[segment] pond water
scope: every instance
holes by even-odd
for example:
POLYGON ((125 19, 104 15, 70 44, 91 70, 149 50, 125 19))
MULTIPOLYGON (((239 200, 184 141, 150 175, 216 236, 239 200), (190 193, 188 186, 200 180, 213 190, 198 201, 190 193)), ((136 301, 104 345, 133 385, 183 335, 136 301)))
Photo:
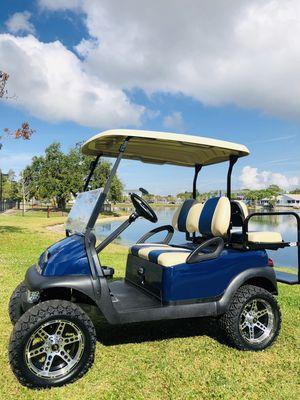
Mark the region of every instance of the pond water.
MULTIPOLYGON (((116 242, 117 243, 129 246, 135 243, 143 235, 155 227, 170 224, 176 208, 166 207, 160 207, 155 210, 158 217, 158 223, 154 224, 141 218, 136 221, 120 235, 116 242)), ((290 216, 271 216, 267 217, 256 217, 252 219, 249 225, 249 230, 266 231, 277 231, 281 233, 284 240, 285 241, 297 242, 297 238, 296 221, 294 217, 290 216)), ((297 248, 295 247, 280 249, 277 251, 268 251, 269 256, 272 258, 276 266, 281 266, 293 268, 297 269, 297 248)), ((98 239, 106 237, 122 223, 119 221, 115 221, 96 225, 96 235, 98 239)), ((186 242, 184 233, 179 232, 175 232, 171 243, 178 244, 186 242)), ((161 240, 166 234, 164 231, 163 233, 156 235, 154 240, 161 240)))

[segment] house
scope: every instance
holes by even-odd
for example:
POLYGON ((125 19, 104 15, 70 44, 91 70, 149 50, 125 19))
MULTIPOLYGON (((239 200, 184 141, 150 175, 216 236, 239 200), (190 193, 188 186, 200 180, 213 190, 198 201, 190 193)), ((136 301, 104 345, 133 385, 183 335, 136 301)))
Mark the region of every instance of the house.
POLYGON ((277 197, 277 206, 287 207, 291 207, 300 208, 300 194, 292 194, 286 193, 277 197))
POLYGON ((262 199, 257 203, 264 207, 268 207, 270 204, 269 200, 268 198, 264 198, 262 199))

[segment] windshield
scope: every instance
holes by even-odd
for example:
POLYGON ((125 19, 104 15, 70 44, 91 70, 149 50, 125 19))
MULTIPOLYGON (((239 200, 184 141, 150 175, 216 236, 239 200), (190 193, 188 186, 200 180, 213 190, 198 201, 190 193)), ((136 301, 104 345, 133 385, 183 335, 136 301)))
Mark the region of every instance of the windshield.
POLYGON ((97 189, 80 193, 77 196, 74 204, 68 216, 67 220, 65 224, 65 228, 72 233, 84 233, 86 229, 87 224, 90 218, 96 204, 102 191, 102 187, 97 189))

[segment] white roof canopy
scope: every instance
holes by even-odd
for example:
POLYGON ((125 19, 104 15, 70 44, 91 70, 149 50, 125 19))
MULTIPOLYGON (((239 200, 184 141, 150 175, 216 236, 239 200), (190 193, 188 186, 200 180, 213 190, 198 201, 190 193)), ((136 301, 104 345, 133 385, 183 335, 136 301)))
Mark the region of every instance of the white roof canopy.
POLYGON ((196 164, 208 165, 218 163, 229 160, 230 156, 236 156, 240 157, 249 155, 249 151, 246 146, 239 144, 198 136, 161 132, 119 129, 117 130, 108 130, 94 136, 83 144, 82 149, 83 154, 88 155, 97 155, 101 154, 108 157, 116 157, 119 153, 119 148, 126 138, 130 136, 130 139, 125 152, 123 158, 128 159, 139 160, 147 163, 164 164, 164 163, 182 166, 193 166, 196 164))

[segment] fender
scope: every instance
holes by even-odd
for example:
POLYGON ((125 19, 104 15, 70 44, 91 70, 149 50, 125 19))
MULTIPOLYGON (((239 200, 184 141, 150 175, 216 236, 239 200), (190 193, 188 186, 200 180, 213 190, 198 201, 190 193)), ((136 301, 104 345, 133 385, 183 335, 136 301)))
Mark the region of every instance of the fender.
MULTIPOLYGON (((36 270, 36 266, 34 265, 28 269, 26 273, 24 282, 28 289, 32 291, 41 291, 46 289, 61 288, 65 288, 74 289, 88 296, 98 307, 109 323, 114 324, 119 322, 118 314, 114 308, 111 299, 107 282, 105 277, 99 277, 94 279, 89 275, 74 275, 52 276, 43 276, 36 270)), ((30 308, 32 304, 27 303, 26 295, 23 299, 24 307, 26 309, 30 308)))
POLYGON ((56 288, 67 288, 74 289, 84 294, 94 301, 97 305, 96 297, 95 292, 96 294, 98 280, 93 280, 90 275, 73 275, 51 276, 44 276, 39 273, 36 269, 36 265, 34 265, 28 269, 26 273, 24 282, 28 289, 32 291, 39 291, 47 289, 56 288))
POLYGON ((275 294, 278 294, 277 288, 277 284, 275 272, 273 267, 266 266, 264 267, 252 268, 244 271, 238 275, 232 280, 227 288, 224 293, 222 297, 217 303, 217 314, 220 315, 226 312, 229 306, 234 295, 239 288, 248 281, 252 279, 263 279, 267 281, 272 288, 275 294))

